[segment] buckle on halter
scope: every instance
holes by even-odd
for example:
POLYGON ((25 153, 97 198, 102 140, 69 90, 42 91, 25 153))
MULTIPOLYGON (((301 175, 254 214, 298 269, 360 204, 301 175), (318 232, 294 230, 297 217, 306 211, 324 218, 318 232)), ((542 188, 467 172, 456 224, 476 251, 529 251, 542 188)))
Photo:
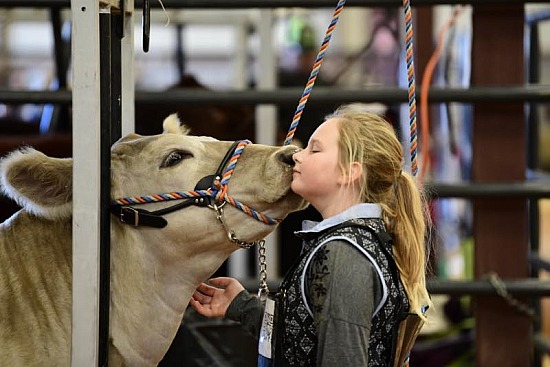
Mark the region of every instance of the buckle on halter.
POLYGON ((126 224, 130 224, 134 226, 138 226, 139 224, 139 211, 132 207, 123 207, 122 209, 121 207, 120 218, 121 222, 126 224))

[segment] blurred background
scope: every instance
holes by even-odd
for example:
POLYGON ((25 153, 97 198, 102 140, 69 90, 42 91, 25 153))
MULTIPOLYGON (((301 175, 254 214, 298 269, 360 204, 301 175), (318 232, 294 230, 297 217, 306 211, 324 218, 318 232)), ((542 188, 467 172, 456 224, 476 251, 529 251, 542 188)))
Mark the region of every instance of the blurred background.
MULTIPOLYGON (((264 70, 259 62, 263 48, 258 26, 262 15, 259 9, 218 10, 158 9, 151 10, 151 39, 149 52, 142 50, 142 24, 136 15, 134 67, 136 97, 135 131, 142 134, 160 134, 162 119, 176 111, 194 134, 212 136, 224 140, 250 139, 257 142, 263 125, 258 120, 256 103, 207 104, 173 103, 152 104, 137 98, 141 91, 167 92, 195 88, 208 91, 254 91, 271 70, 264 70)), ((0 156, 22 145, 31 145, 51 156, 68 157, 72 154, 72 119, 70 103, 36 103, 11 99, 10 91, 71 91, 71 11, 64 8, 19 8, 15 5, 0 9, 0 98, 0 144, 0 156)), ((405 64, 402 7, 346 8, 334 34, 313 93, 322 88, 335 96, 344 92, 379 91, 382 98, 386 92, 407 89, 405 64)), ((472 85, 475 10, 467 5, 458 13, 452 4, 416 8, 417 94, 421 94, 420 83, 426 81, 434 88, 459 88, 468 90, 472 85), (432 71, 425 66, 439 43, 442 53, 432 71), (453 23, 439 40, 439 31, 452 19, 453 23)), ((301 92, 307 80, 332 13, 331 9, 277 8, 270 11, 272 53, 275 66, 275 89, 293 88, 296 101, 272 104, 276 111, 274 143, 281 144, 289 127, 301 92)), ((462 184, 471 182, 474 151, 474 108, 471 101, 430 103, 429 112, 429 133, 419 138, 430 141, 430 151, 420 151, 420 157, 429 156, 429 166, 424 177, 426 184, 462 184)), ((473 366, 476 362, 476 322, 473 297, 464 293, 448 294, 440 293, 433 296, 437 311, 432 321, 424 330, 413 352, 412 366, 473 366)), ((430 279, 466 281, 478 278, 475 268, 475 232, 473 199, 457 195, 440 196, 431 202, 434 227, 430 244, 432 250, 430 279)), ((255 342, 233 324, 220 320, 204 320, 190 311, 164 362, 165 366, 192 365, 255 365, 255 342)), ((550 86, 550 4, 524 4, 523 54, 514 56, 523 60, 525 86, 550 86)), ((526 128, 524 181, 549 184, 550 160, 550 99, 547 92, 534 103, 519 97, 525 108, 524 120, 517 121, 526 128)), ((529 199, 530 208, 536 207, 536 219, 531 212, 528 220, 533 224, 528 233, 529 277, 546 279, 550 252, 550 198, 529 199)), ((300 242, 293 235, 304 218, 317 219, 319 214, 310 208, 287 217, 274 238, 274 253, 269 274, 273 287, 300 252, 300 242)), ((546 365, 550 333, 546 300, 533 296, 521 300, 538 316, 529 321, 529 334, 534 346, 530 359, 532 366, 546 365)), ((368 101, 372 109, 384 115, 395 127, 405 148, 409 148, 408 104, 397 99, 380 98, 382 101, 368 101)), ((317 125, 342 102, 313 101, 306 107, 295 137, 295 144, 304 145, 317 125)), ((254 290, 257 274, 256 253, 241 254, 219 269, 218 274, 239 277, 254 290)), ((6 220, 19 206, 0 196, 0 220, 6 220)), ((487 55, 501 50, 486 48, 487 55)), ((501 29, 502 37, 506 37, 506 29, 501 29)))

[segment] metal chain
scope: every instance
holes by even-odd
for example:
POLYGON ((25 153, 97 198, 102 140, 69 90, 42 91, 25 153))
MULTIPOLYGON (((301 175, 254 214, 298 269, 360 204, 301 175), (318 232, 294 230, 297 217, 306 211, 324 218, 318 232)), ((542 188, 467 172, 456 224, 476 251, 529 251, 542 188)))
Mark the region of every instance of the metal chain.
POLYGON ((269 292, 267 281, 267 265, 266 256, 265 239, 258 242, 259 266, 259 273, 260 283, 258 292, 258 296, 263 297, 267 296, 269 292))
POLYGON ((241 248, 245 249, 249 249, 261 241, 248 242, 241 240, 236 237, 235 233, 228 228, 223 219, 223 206, 225 205, 225 201, 221 205, 213 204, 208 206, 216 211, 216 216, 217 220, 221 223, 226 231, 229 240, 237 245, 241 248))
POLYGON ((503 298, 510 306, 516 309, 516 310, 534 320, 538 319, 534 309, 528 305, 514 297, 510 294, 506 288, 506 286, 497 273, 492 272, 488 274, 489 280, 499 296, 503 298))

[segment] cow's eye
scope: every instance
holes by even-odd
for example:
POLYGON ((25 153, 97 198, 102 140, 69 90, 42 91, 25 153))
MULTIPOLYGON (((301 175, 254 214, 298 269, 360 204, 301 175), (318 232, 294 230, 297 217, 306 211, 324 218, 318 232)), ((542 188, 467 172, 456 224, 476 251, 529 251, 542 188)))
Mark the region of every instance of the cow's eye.
POLYGON ((193 156, 191 153, 182 151, 173 151, 166 157, 162 165, 163 168, 167 167, 171 167, 174 166, 180 162, 185 159, 192 158, 193 156))

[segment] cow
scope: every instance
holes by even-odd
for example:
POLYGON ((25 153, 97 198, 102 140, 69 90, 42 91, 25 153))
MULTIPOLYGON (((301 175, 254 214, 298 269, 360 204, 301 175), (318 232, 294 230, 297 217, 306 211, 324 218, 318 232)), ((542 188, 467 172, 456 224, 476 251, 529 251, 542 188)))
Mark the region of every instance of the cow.
MULTIPOLYGON (((235 144, 209 137, 191 136, 175 116, 171 114, 164 122, 164 133, 151 136, 131 134, 114 143, 111 150, 111 193, 114 213, 111 218, 111 244, 109 366, 156 366, 168 349, 179 327, 193 291, 214 272, 233 251, 259 241, 275 229, 277 223, 289 213, 304 208, 305 202, 291 191, 293 146, 275 147, 256 144, 243 144, 239 155, 233 154, 235 144), (176 201, 153 201, 147 204, 135 204, 148 198, 175 195, 164 193, 193 193, 190 198, 176 201), (158 215, 153 214, 184 200, 190 201, 183 208, 158 215), (231 159, 227 166, 234 164, 230 172, 225 171, 222 181, 216 176, 229 157, 236 157, 236 162, 231 159), (242 204, 263 218, 273 219, 273 223, 258 220, 231 201, 242 204), (153 213, 152 218, 141 217, 141 213, 153 213)), ((11 153, 0 161, 0 182, 3 192, 23 208, 0 225, 0 364, 7 366, 70 366, 72 279, 72 158, 53 158, 29 147, 11 153)))

